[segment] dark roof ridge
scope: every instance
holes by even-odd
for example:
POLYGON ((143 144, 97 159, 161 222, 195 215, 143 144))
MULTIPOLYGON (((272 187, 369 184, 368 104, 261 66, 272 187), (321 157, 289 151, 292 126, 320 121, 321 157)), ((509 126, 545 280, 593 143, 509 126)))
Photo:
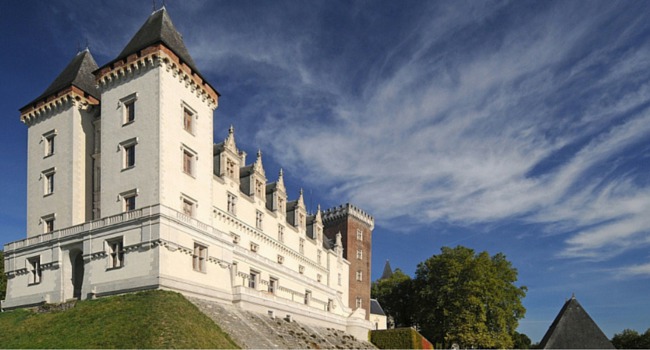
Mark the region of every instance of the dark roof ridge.
POLYGON ((20 109, 21 111, 30 106, 73 85, 99 100, 100 95, 96 86, 95 79, 93 73, 98 67, 89 49, 87 48, 78 52, 68 64, 46 89, 43 93, 20 109))

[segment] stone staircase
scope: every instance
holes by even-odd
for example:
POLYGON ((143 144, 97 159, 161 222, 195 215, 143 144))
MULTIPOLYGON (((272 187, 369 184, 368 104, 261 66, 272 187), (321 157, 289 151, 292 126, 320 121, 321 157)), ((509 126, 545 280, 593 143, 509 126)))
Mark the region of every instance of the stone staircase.
POLYGON ((317 327, 279 318, 273 318, 269 316, 243 310, 232 305, 227 305, 195 298, 187 298, 205 314, 213 320, 239 345, 243 348, 254 349, 377 349, 374 345, 366 341, 358 341, 352 336, 342 331, 330 328, 317 327))

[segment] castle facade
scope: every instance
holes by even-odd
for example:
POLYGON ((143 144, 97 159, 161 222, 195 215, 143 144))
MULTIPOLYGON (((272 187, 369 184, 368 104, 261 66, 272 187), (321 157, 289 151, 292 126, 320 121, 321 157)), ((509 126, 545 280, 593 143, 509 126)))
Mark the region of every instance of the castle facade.
POLYGON ((213 143, 213 112, 218 107, 219 93, 200 73, 164 8, 155 11, 116 58, 99 68, 88 49, 77 54, 45 92, 20 110, 20 120, 28 126, 27 238, 4 245, 8 290, 1 307, 6 309, 150 289, 170 289, 187 295, 234 304, 251 311, 346 331, 365 341, 369 329, 386 328, 370 321, 370 267, 373 218, 350 203, 324 211, 307 212, 301 191, 295 200, 289 200, 281 173, 267 177, 259 150, 251 164, 246 162, 247 155, 236 146, 234 130, 231 126, 223 143, 213 143))

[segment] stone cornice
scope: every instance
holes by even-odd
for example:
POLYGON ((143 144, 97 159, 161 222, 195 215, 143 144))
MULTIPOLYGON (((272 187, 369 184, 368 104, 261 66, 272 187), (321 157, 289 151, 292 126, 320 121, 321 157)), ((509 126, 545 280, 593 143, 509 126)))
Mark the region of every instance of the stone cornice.
POLYGON ((136 71, 154 66, 160 66, 164 65, 167 71, 171 71, 182 82, 195 93, 204 101, 207 101, 209 106, 214 109, 218 106, 218 92, 213 88, 198 74, 191 69, 188 65, 181 61, 176 54, 162 43, 159 43, 148 47, 121 60, 113 61, 94 72, 100 89, 113 81, 121 79, 130 75, 136 71))
POLYGON ((74 85, 73 85, 56 93, 20 110, 20 120, 27 125, 30 125, 40 118, 53 112, 66 108, 71 104, 77 104, 80 108, 91 106, 99 105, 100 101, 93 97, 74 85))

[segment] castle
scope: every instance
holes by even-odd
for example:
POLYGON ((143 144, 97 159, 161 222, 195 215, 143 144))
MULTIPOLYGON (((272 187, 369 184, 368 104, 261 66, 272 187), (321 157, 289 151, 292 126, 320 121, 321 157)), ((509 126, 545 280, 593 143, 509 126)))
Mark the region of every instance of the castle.
POLYGON ((253 162, 246 164, 246 153, 237 148, 234 130, 231 126, 223 143, 213 143, 213 112, 218 107, 219 93, 200 73, 164 7, 154 12, 116 58, 99 68, 88 49, 78 53, 45 92, 19 110, 21 121, 28 126, 27 238, 4 245, 8 289, 4 309, 90 298, 148 289, 166 289, 201 298, 235 304, 247 310, 343 330, 365 341, 368 329, 385 328, 385 318, 370 315, 370 273, 373 218, 350 203, 324 211, 307 212, 301 191, 296 199, 289 202, 281 170, 274 183, 268 180, 259 150, 253 162))

